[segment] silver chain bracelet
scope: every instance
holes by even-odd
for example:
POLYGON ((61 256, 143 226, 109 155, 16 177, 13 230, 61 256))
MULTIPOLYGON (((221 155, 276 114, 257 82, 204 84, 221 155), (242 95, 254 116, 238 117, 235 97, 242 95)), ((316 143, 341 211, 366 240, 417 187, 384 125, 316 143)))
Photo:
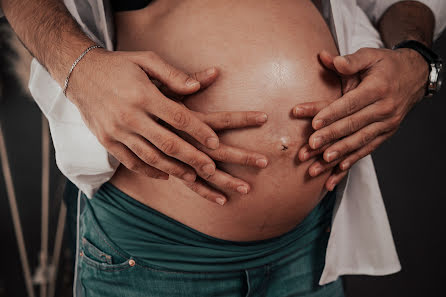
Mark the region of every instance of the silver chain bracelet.
POLYGON ((97 48, 102 48, 102 46, 98 45, 94 45, 89 47, 75 60, 75 61, 72 65, 66 78, 65 81, 63 92, 63 93, 66 97, 66 93, 68 85, 69 79, 75 67, 84 56, 91 50, 97 48))

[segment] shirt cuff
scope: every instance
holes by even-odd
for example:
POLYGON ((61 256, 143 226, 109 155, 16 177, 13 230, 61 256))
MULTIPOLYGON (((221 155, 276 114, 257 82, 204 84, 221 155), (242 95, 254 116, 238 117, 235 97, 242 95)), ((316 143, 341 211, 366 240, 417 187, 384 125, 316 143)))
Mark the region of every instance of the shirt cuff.
MULTIPOLYGON (((358 0, 359 7, 361 7, 371 20, 373 24, 376 24, 387 9, 394 4, 402 0, 377 0, 373 1, 367 0, 358 0)), ((434 41, 439 37, 446 26, 446 1, 442 0, 418 0, 422 3, 429 7, 432 11, 434 15, 435 19, 434 41)))

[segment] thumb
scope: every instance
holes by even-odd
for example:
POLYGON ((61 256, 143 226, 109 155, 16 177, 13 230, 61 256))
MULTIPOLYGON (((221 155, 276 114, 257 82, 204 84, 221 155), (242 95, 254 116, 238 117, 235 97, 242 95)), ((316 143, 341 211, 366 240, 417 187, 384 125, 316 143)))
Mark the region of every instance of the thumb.
POLYGON ((333 63, 334 56, 326 50, 322 50, 319 54, 319 60, 323 66, 329 70, 336 71, 336 69, 333 63))
MULTIPOLYGON (((211 85, 215 81, 218 76, 218 71, 215 67, 211 67, 211 68, 201 71, 190 74, 190 77, 194 79, 200 83, 200 90, 204 89, 211 85)), ((158 82, 158 85, 155 84, 158 88, 166 97, 179 101, 183 99, 187 94, 175 92, 167 85, 164 85, 158 82)))
POLYGON ((200 82, 190 75, 170 64, 153 52, 149 51, 137 52, 128 54, 134 63, 136 63, 148 75, 151 80, 155 80, 165 86, 176 94, 187 95, 197 92, 201 87, 200 82))
POLYGON ((343 75, 351 75, 355 74, 372 66, 377 61, 378 57, 377 52, 378 54, 378 49, 366 48, 362 48, 352 54, 342 56, 338 56, 334 57, 333 62, 335 68, 337 72, 343 75))

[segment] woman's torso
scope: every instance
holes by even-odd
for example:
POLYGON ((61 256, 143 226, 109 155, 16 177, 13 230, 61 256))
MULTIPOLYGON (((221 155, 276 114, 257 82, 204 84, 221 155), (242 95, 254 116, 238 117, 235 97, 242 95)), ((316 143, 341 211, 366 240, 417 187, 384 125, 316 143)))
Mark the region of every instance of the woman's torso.
POLYGON ((325 193, 324 184, 331 171, 314 178, 309 178, 308 169, 314 158, 302 163, 297 158, 298 149, 306 143, 311 132, 311 120, 293 119, 290 115, 292 107, 298 103, 340 97, 340 81, 319 64, 317 54, 322 48, 337 54, 333 39, 321 15, 309 0, 222 1, 174 0, 158 0, 142 10, 115 13, 117 50, 149 50, 155 52, 173 65, 190 73, 214 66, 219 67, 220 75, 217 81, 207 89, 186 99, 184 103, 190 108, 201 112, 255 110, 263 111, 268 114, 268 122, 259 128, 227 131, 219 135, 221 142, 266 154, 270 162, 266 169, 255 169, 237 165, 218 164, 225 171, 250 183, 252 191, 244 197, 228 192, 228 202, 223 206, 210 202, 188 189, 181 181, 172 177, 167 181, 157 180, 137 175, 120 165, 111 182, 117 187, 139 201, 191 227, 214 237, 238 241, 259 240, 280 235, 290 230, 300 222, 320 200, 325 193))

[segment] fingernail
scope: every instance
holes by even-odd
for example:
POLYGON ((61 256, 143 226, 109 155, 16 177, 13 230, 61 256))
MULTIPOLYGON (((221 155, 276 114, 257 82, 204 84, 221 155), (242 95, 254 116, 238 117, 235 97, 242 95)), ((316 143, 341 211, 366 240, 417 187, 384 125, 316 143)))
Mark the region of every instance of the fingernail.
POLYGON ((266 122, 268 117, 267 116, 266 114, 263 114, 256 117, 256 123, 258 124, 262 124, 266 122))
POLYGON ((322 137, 316 137, 315 139, 314 137, 313 144, 313 149, 315 149, 319 148, 322 144, 322 137))
POLYGON ((202 167, 202 169, 206 174, 210 176, 214 174, 215 172, 215 166, 212 164, 207 164, 202 167))
POLYGON ((298 116, 303 114, 304 113, 304 109, 300 107, 295 107, 293 112, 295 116, 298 116))
POLYGON ((219 145, 219 140, 216 138, 214 137, 210 137, 206 139, 206 146, 211 149, 217 149, 219 145))
POLYGON ((266 168, 267 164, 268 166, 268 161, 266 159, 260 158, 262 159, 257 159, 256 162, 256 166, 260 167, 261 168, 266 168))
POLYGON ((182 178, 186 181, 190 182, 194 182, 196 178, 196 175, 191 173, 187 173, 183 175, 182 178))
POLYGON ((244 186, 241 186, 237 187, 237 191, 242 194, 247 194, 248 192, 248 187, 243 185, 244 186))
POLYGON ((216 68, 211 67, 213 68, 210 68, 206 70, 206 74, 210 76, 210 75, 214 74, 216 70, 214 69, 216 68))
POLYGON ((322 167, 321 166, 317 166, 313 171, 313 176, 316 176, 320 174, 322 170, 322 167))
POLYGON ((309 155, 310 155, 308 151, 305 151, 303 154, 303 161, 306 161, 308 159, 309 155))
POLYGON ((341 169, 344 170, 348 169, 350 165, 349 162, 343 162, 341 165, 341 169))
POLYGON ((316 130, 322 128, 324 125, 324 121, 320 119, 318 121, 317 119, 314 123, 314 127, 316 130))
POLYGON ((328 153, 327 154, 327 162, 331 162, 333 160, 338 158, 339 156, 339 152, 337 151, 333 151, 328 153))
POLYGON ((224 205, 226 201, 227 200, 222 197, 218 197, 217 199, 216 197, 216 202, 221 205, 224 205))
POLYGON ((189 77, 186 82, 186 85, 189 87, 196 87, 194 86, 199 85, 199 82, 198 81, 194 79, 189 77))

